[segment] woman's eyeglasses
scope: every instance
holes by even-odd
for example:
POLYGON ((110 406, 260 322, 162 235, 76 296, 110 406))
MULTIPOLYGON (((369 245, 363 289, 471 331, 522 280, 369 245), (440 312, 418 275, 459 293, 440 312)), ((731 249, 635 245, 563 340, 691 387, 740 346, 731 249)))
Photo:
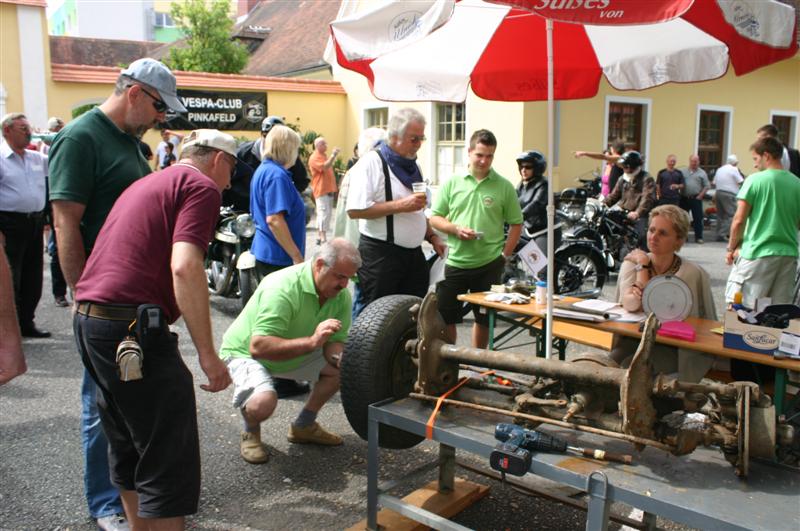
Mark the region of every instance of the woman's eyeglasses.
POLYGON ((166 103, 161 99, 156 97, 145 89, 140 85, 141 90, 153 100, 153 106, 155 110, 159 113, 163 113, 167 111, 168 107, 166 103))

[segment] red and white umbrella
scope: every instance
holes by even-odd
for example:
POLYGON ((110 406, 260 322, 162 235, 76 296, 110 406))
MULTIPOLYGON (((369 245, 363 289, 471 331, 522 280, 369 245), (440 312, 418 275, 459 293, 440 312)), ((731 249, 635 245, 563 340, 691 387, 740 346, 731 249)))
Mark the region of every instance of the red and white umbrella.
POLYGON ((797 51, 794 8, 769 0, 515 0, 488 2, 476 0, 395 1, 372 11, 332 22, 331 26, 340 65, 367 76, 376 98, 393 101, 423 101, 464 102, 469 85, 480 98, 504 101, 547 100, 547 73, 546 20, 553 20, 553 50, 554 100, 590 98, 597 94, 601 75, 618 90, 640 90, 671 82, 697 82, 723 77, 730 62, 738 76, 794 55, 797 51), (529 8, 524 10, 500 3, 529 8))
MULTIPOLYGON (((391 101, 465 102, 468 88, 481 98, 502 101, 548 101, 548 160, 553 160, 553 101, 594 97, 603 74, 611 86, 620 90, 642 90, 667 83, 705 81, 723 76, 731 63, 737 76, 794 56, 797 51, 794 8, 772 0, 490 0, 417 0, 390 2, 370 11, 333 21, 331 29, 339 65, 365 75, 376 98, 391 101)), ((552 290, 548 291, 546 340, 547 358, 552 355, 552 290)), ((548 189, 548 257, 553 257, 553 195, 548 189)), ((553 286, 553 267, 548 267, 548 286, 553 286)))

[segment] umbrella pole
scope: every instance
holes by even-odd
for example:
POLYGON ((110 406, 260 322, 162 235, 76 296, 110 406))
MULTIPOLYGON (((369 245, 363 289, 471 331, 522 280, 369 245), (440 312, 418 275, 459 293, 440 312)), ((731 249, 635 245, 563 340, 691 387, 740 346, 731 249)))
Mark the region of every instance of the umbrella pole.
POLYGON ((547 76, 547 92, 548 96, 547 107, 547 119, 548 129, 547 136, 548 152, 547 156, 550 166, 550 175, 547 188, 548 201, 547 210, 547 255, 548 259, 547 276, 547 293, 546 316, 545 345, 546 358, 550 359, 552 355, 553 302, 553 296, 555 288, 554 277, 555 259, 554 238, 555 208, 553 198, 554 139, 554 83, 553 60, 553 23, 552 19, 546 19, 547 76))

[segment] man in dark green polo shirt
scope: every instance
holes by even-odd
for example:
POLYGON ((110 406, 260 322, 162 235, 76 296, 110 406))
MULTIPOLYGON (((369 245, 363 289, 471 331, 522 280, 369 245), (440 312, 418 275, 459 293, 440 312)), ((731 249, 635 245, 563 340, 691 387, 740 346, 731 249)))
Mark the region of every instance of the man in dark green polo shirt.
MULTIPOLYGON (((65 278, 73 293, 100 230, 115 201, 128 186, 151 171, 139 148, 138 140, 148 129, 163 121, 168 108, 181 112, 187 111, 176 98, 176 80, 168 68, 156 60, 146 58, 135 61, 120 73, 113 92, 106 101, 69 124, 58 134, 50 150, 50 191, 60 264, 65 278)), ((127 529, 119 493, 109 480, 108 443, 101 428, 96 402, 97 388, 91 377, 85 372, 82 387, 82 406, 81 429, 85 463, 85 492, 90 513, 101 529, 127 529)))
MULTIPOLYGON (((445 321, 450 339, 456 341, 456 324, 462 321, 461 303, 455 298, 461 293, 487 291, 494 284, 499 283, 506 261, 512 254, 520 236, 523 218, 514 186, 491 168, 497 142, 495 136, 489 130, 477 130, 471 137, 468 153, 469 159, 469 174, 455 175, 442 186, 434 203, 430 223, 436 229, 448 235, 449 252, 445 268, 445 277, 437 286, 439 310, 445 321), (510 225, 507 239, 504 233, 505 223, 510 225)), ((477 348, 486 348, 488 341, 488 320, 486 314, 473 307, 475 318, 472 334, 472 345, 477 348)))

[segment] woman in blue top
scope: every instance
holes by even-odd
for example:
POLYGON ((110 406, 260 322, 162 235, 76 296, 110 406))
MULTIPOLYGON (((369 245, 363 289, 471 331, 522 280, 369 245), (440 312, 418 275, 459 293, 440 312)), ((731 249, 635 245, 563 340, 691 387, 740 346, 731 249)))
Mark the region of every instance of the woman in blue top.
POLYGON ((250 250, 256 258, 256 270, 259 282, 264 276, 285 267, 303 262, 305 250, 305 207, 301 196, 294 185, 288 170, 296 161, 301 140, 299 135, 288 127, 281 125, 274 125, 264 140, 262 148, 263 159, 253 176, 250 187, 250 209, 256 225, 256 233, 250 250))

